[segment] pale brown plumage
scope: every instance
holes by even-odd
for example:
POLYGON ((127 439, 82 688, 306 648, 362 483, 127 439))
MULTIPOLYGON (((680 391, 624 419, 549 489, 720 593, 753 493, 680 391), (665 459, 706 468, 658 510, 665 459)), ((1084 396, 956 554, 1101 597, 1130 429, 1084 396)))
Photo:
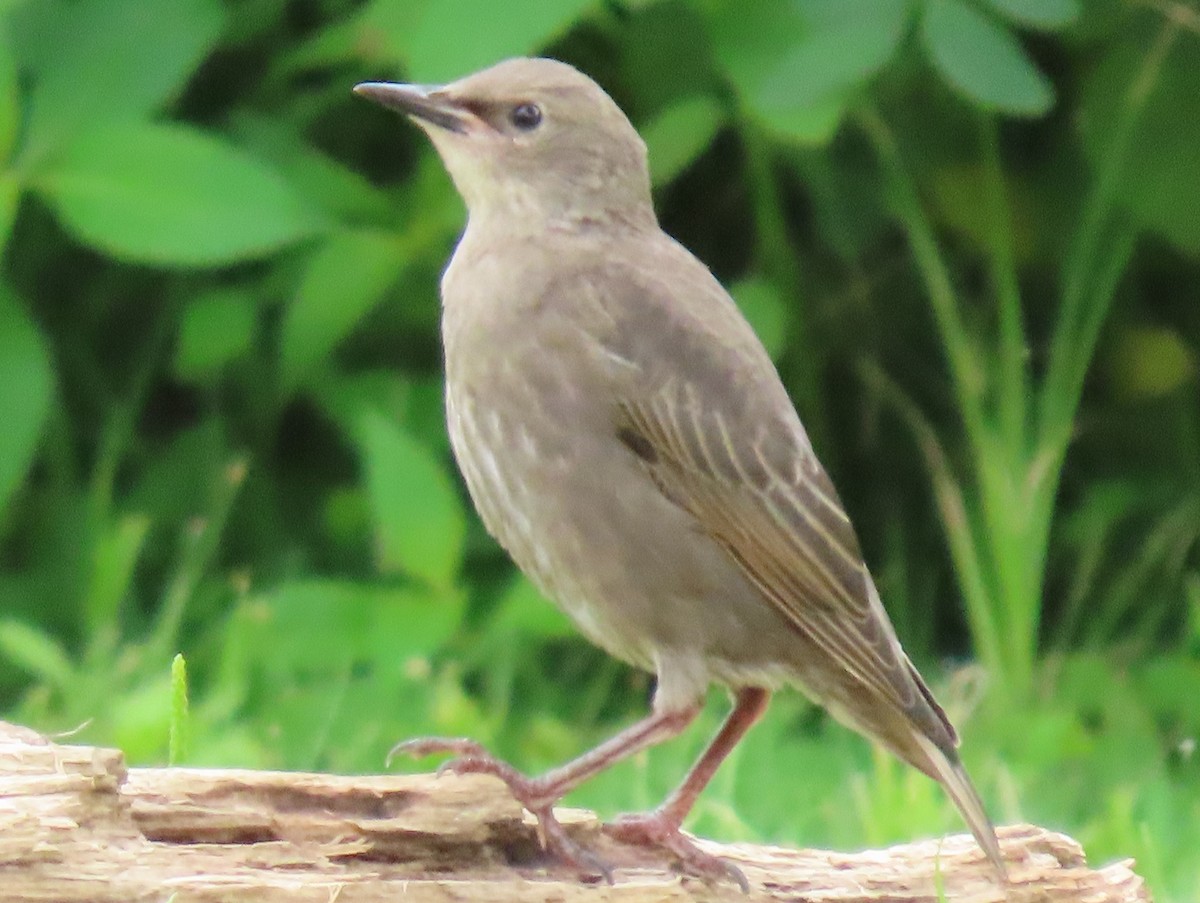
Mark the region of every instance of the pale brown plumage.
POLYGON ((620 110, 594 83, 563 63, 513 59, 438 90, 371 84, 357 90, 413 117, 431 136, 469 207, 468 226, 443 280, 448 425, 457 460, 482 519, 519 565, 598 645, 659 677, 652 715, 601 748, 539 779, 525 778, 468 741, 422 740, 403 746, 408 752, 453 751, 463 755, 452 768, 498 774, 539 818, 552 851, 581 865, 604 868, 569 842, 552 817, 555 799, 614 760, 683 730, 713 680, 737 689, 737 704, 723 732, 677 792, 657 812, 616 823, 619 837, 663 843, 702 874, 741 874, 712 862, 681 836, 678 824, 716 765, 764 708, 770 689, 796 683, 838 716, 944 784, 999 873, 1004 867, 993 829, 956 753, 956 732, 901 648, 867 569, 853 529, 764 349, 723 288, 702 264, 659 229, 651 204, 644 146, 620 110))

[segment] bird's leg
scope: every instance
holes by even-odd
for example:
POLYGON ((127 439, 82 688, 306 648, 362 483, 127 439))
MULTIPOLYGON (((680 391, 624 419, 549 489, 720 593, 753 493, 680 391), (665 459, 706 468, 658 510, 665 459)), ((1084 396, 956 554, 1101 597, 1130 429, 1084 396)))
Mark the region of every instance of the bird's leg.
POLYGON ((770 697, 768 689, 747 686, 737 692, 734 706, 718 733, 675 791, 656 809, 651 812, 621 816, 604 827, 606 833, 623 842, 642 845, 651 844, 666 848, 678 856, 684 867, 704 877, 728 877, 737 882, 743 891, 748 891, 748 883, 739 869, 700 850, 695 843, 681 833, 681 825, 700 793, 712 778, 718 767, 748 730, 765 713, 770 697))
POLYGON ((443 752, 451 752, 457 757, 441 765, 438 772, 491 774, 504 781, 517 801, 537 818, 544 846, 551 854, 575 867, 600 873, 611 884, 612 869, 570 839, 553 814, 553 805, 576 786, 613 764, 641 750, 679 734, 696 718, 702 706, 697 702, 687 708, 670 711, 657 711, 568 763, 536 777, 528 777, 487 751, 483 746, 469 739, 437 738, 417 738, 399 743, 389 754, 389 760, 398 753, 418 757, 443 752))

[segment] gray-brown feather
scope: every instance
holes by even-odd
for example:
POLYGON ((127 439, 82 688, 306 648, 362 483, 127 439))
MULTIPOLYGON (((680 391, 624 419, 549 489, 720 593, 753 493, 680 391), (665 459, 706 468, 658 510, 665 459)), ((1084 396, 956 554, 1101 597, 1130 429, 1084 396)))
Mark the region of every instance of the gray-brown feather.
POLYGON ((447 276, 446 338, 448 383, 460 397, 451 400, 451 438, 483 520, 520 565, 598 644, 670 681, 671 666, 686 672, 686 693, 711 679, 749 681, 757 663, 773 680, 796 683, 900 752, 912 724, 940 745, 953 750, 955 734, 901 651, 865 568, 856 536, 765 352, 731 300, 703 265, 660 232, 617 248, 597 242, 594 255, 573 235, 569 267, 548 235, 537 246, 502 255, 468 247, 459 250, 475 272, 467 292, 457 292, 453 269, 447 276), (516 253, 526 261, 519 283, 479 272, 516 253), (489 307, 486 319, 466 314, 472 304, 489 307), (848 695, 839 688, 849 675, 860 690, 848 695))
POLYGON ((618 429, 631 430, 653 453, 639 456, 661 492, 690 513, 757 590, 763 602, 772 605, 818 654, 797 665, 798 680, 856 723, 900 751, 910 746, 904 721, 910 721, 940 746, 951 750, 958 741, 952 727, 900 647, 864 563, 856 535, 832 485, 815 456, 771 362, 723 290, 701 266, 688 305, 671 304, 679 289, 621 265, 591 281, 637 294, 611 305, 623 314, 609 340, 615 356, 639 363, 640 377, 618 400, 618 429), (849 675, 860 689, 849 695, 838 689, 849 675), (659 350, 664 340, 672 352, 665 362, 659 350), (901 718, 889 728, 888 708, 901 718), (734 341, 713 341, 713 331, 734 341))

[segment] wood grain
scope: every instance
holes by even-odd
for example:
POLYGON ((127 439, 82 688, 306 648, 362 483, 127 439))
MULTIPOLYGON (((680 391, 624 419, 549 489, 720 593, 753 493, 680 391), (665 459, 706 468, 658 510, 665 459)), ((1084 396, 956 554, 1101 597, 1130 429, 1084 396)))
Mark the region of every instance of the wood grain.
POLYGON ((1029 825, 1008 826, 998 832, 1012 878, 1009 887, 1000 887, 971 837, 963 835, 853 854, 703 841, 704 847, 737 863, 752 884, 749 897, 731 885, 711 885, 675 874, 669 856, 619 845, 602 835, 593 813, 565 809, 561 815, 572 831, 618 868, 613 886, 585 878, 543 859, 533 824, 499 782, 487 777, 355 776, 183 768, 127 768, 119 750, 55 744, 28 729, 0 722, 0 901, 234 901, 376 903, 387 901, 566 903, 579 900, 654 903, 781 900, 815 903, 936 903, 940 884, 945 900, 978 903, 1132 903, 1151 899, 1129 860, 1089 869, 1080 846, 1069 837, 1029 825))

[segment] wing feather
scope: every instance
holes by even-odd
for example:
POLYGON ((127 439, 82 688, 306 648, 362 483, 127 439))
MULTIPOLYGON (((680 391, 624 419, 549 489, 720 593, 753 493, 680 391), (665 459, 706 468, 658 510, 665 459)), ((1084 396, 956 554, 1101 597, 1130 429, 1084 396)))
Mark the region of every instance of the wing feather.
POLYGON ((812 639, 841 667, 879 696, 908 711, 918 700, 906 659, 876 598, 852 526, 797 424, 790 443, 753 441, 762 433, 759 425, 737 423, 737 415, 700 406, 694 390, 674 379, 644 402, 626 401, 620 405, 626 428, 634 430, 655 452, 646 467, 662 492, 694 516, 699 526, 723 548, 747 578, 793 627, 812 639), (779 457, 790 449, 790 461, 779 457))

